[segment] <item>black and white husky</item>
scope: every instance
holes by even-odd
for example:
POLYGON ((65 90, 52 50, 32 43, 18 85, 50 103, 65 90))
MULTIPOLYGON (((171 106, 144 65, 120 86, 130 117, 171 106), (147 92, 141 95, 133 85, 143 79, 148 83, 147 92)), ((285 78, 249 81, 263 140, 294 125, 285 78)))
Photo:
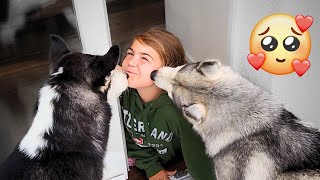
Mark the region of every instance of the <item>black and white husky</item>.
POLYGON ((119 59, 119 46, 112 46, 106 55, 100 56, 70 52, 63 40, 57 36, 51 35, 51 45, 49 57, 50 61, 50 75, 40 90, 37 105, 35 110, 33 123, 27 133, 7 160, 1 165, 0 174, 0 179, 87 179, 102 179, 103 173, 103 162, 108 140, 109 130, 109 123, 111 116, 111 111, 108 97, 117 98, 112 94, 113 90, 112 83, 104 92, 99 91, 105 82, 105 76, 109 83, 111 78, 126 83, 126 74, 118 74, 117 78, 112 71, 116 65, 119 59), (108 99, 104 94, 107 93, 108 99))
POLYGON ((278 102, 277 98, 253 84, 216 60, 205 61, 189 64, 175 68, 165 67, 153 72, 151 77, 154 79, 156 85, 166 90, 170 96, 182 111, 187 120, 192 124, 194 129, 202 138, 205 144, 207 153, 214 159, 214 167, 217 178, 223 180, 268 180, 279 179, 296 180, 309 179, 320 179, 320 132, 316 129, 305 125, 300 119, 284 108, 283 104, 278 102))

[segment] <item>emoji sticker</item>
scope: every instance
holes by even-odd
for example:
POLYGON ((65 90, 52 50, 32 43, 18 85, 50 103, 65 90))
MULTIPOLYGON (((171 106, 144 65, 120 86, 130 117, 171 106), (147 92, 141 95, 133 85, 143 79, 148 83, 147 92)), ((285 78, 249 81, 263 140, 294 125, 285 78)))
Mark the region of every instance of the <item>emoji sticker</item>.
POLYGON ((247 57, 250 64, 257 70, 261 68, 265 71, 277 75, 283 75, 291 73, 295 71, 300 77, 309 69, 310 65, 308 58, 311 48, 311 41, 308 29, 313 24, 313 18, 310 16, 297 15, 296 17, 284 14, 274 14, 264 18, 259 22, 256 25, 252 31, 250 39, 250 53, 247 57))

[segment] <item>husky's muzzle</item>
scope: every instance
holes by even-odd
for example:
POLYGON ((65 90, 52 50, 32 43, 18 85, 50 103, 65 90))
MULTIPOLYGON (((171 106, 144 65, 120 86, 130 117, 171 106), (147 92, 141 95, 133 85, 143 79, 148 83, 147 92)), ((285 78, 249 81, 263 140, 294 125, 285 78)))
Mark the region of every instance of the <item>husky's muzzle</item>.
POLYGON ((155 78, 158 71, 159 70, 155 70, 151 72, 150 76, 151 80, 155 81, 153 80, 156 80, 153 78, 155 78))

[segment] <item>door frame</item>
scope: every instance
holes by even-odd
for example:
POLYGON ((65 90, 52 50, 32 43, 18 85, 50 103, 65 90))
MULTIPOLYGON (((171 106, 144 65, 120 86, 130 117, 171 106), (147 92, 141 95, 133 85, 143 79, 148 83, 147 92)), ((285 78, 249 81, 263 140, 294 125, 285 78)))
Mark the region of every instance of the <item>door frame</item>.
POLYGON ((109 49, 112 45, 108 17, 107 9, 105 0, 73 0, 73 4, 80 38, 82 45, 82 52, 85 53, 99 55, 104 55, 109 49))
MULTIPOLYGON (((78 27, 78 30, 82 47, 82 52, 87 54, 102 55, 106 54, 112 45, 111 36, 109 25, 107 9, 106 4, 106 0, 73 0, 73 6, 75 11, 75 15, 78 27)), ((122 120, 119 112, 121 112, 120 106, 118 102, 110 103, 111 110, 113 115, 110 121, 110 129, 108 142, 106 155, 104 161, 104 174, 103 179, 118 180, 128 179, 128 170, 129 168, 127 162, 126 146, 124 134, 124 129, 122 120)))

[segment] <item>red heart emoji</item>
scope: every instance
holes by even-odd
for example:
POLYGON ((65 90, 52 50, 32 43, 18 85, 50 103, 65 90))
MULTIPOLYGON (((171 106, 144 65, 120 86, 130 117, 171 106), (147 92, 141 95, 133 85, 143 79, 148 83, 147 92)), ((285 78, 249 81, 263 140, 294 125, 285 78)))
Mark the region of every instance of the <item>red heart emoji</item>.
POLYGON ((294 60, 293 63, 293 67, 296 73, 300 76, 302 76, 310 67, 310 62, 307 60, 299 61, 301 60, 294 60))
POLYGON ((295 18, 295 20, 299 28, 302 32, 306 31, 312 24, 313 22, 313 18, 312 16, 308 16, 304 17, 303 15, 297 15, 295 18))
POLYGON ((265 61, 265 57, 264 53, 261 52, 256 55, 254 54, 249 54, 247 57, 247 58, 249 62, 256 70, 260 69, 260 68, 264 62, 265 61))

